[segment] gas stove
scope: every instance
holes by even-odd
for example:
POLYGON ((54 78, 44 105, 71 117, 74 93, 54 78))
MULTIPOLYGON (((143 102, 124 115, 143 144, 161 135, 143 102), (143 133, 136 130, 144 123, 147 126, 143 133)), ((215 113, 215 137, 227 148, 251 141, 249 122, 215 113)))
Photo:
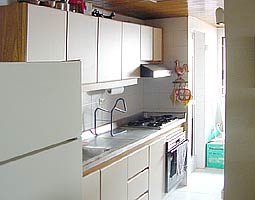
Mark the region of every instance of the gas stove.
POLYGON ((129 122, 126 126, 130 127, 139 128, 144 128, 155 129, 159 130, 166 126, 170 125, 171 124, 175 121, 179 119, 184 119, 185 117, 185 112, 162 113, 158 112, 151 112, 149 113, 143 113, 143 116, 135 120, 129 122))

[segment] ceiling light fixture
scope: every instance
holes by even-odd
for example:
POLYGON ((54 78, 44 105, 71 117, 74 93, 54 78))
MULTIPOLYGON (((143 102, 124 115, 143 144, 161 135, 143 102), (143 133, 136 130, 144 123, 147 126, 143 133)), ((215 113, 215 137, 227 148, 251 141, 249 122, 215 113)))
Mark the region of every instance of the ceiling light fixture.
POLYGON ((224 24, 224 9, 220 7, 219 6, 216 10, 216 24, 219 25, 224 24))

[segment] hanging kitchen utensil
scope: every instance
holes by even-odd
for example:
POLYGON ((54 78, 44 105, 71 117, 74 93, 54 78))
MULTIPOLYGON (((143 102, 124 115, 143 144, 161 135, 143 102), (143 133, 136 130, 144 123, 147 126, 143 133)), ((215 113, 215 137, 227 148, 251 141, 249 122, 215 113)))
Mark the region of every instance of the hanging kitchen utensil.
POLYGON ((180 103, 184 105, 187 105, 192 98, 191 91, 189 90, 187 85, 188 81, 184 80, 182 77, 186 71, 187 73, 188 71, 188 65, 186 64, 182 65, 184 66, 182 67, 179 66, 179 61, 177 60, 175 61, 176 65, 175 70, 178 76, 178 77, 174 82, 173 80, 174 85, 173 92, 172 90, 171 98, 174 105, 177 100, 180 103))

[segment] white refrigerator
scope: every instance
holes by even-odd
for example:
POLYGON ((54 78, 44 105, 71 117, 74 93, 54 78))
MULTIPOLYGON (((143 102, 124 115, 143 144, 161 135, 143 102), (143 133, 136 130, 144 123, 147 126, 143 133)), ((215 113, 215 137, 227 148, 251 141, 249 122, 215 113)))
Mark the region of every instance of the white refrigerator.
POLYGON ((80 64, 79 60, 71 62, 29 63, 0 63, 0 200, 81 200, 82 157, 81 152, 81 87, 80 64))

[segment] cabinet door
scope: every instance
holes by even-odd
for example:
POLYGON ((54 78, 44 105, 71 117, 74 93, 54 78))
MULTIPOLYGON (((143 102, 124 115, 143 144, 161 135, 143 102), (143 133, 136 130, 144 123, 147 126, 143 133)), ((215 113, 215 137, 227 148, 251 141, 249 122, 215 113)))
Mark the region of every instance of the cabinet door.
POLYGON ((149 200, 149 196, 148 193, 146 193, 139 198, 136 200, 149 200))
POLYGON ((128 159, 128 179, 131 178, 148 167, 148 154, 149 156, 148 148, 149 150, 148 146, 143 147, 143 148, 136 151, 130 155, 129 155, 127 159, 128 159))
POLYGON ((108 19, 100 18, 99 21, 99 25, 98 46, 98 82, 103 82, 107 81, 120 80, 121 78, 121 35, 122 26, 121 22, 108 19))
POLYGON ((153 28, 148 26, 141 25, 141 60, 148 61, 153 59, 153 28))
POLYGON ((156 61, 162 61, 162 29, 160 28, 153 28, 153 60, 156 61))
POLYGON ((77 59, 82 61, 81 76, 82 74, 82 83, 95 83, 97 78, 97 34, 98 18, 94 17, 71 12, 68 12, 68 23, 67 46, 67 60, 77 60, 77 59))
MULTIPOLYGON (((141 196, 143 194, 148 191, 148 169, 146 169, 146 170, 142 172, 128 181, 128 200, 134 200, 141 196)), ((134 162, 133 164, 135 164, 134 162)))
POLYGON ((128 159, 124 158, 106 167, 101 170, 101 200, 127 200, 127 160, 128 159))
POLYGON ((139 69, 140 61, 140 25, 128 23, 123 22, 122 37, 122 79, 134 78, 140 76, 140 67, 139 69))
POLYGON ((162 199, 164 192, 164 188, 165 182, 164 184, 165 179, 164 177, 165 171, 164 173, 165 167, 164 169, 165 163, 165 138, 158 140, 151 144, 150 147, 150 164, 149 169, 150 167, 149 176, 149 184, 150 182, 149 189, 149 199, 152 200, 162 199))
POLYGON ((40 61, 66 61, 66 13, 60 10, 47 8, 47 7, 38 6, 29 4, 28 9, 27 44, 27 62, 40 61))
POLYGON ((82 184, 83 196, 83 200, 100 200, 100 172, 99 170, 95 172, 84 177, 83 176, 82 184))

